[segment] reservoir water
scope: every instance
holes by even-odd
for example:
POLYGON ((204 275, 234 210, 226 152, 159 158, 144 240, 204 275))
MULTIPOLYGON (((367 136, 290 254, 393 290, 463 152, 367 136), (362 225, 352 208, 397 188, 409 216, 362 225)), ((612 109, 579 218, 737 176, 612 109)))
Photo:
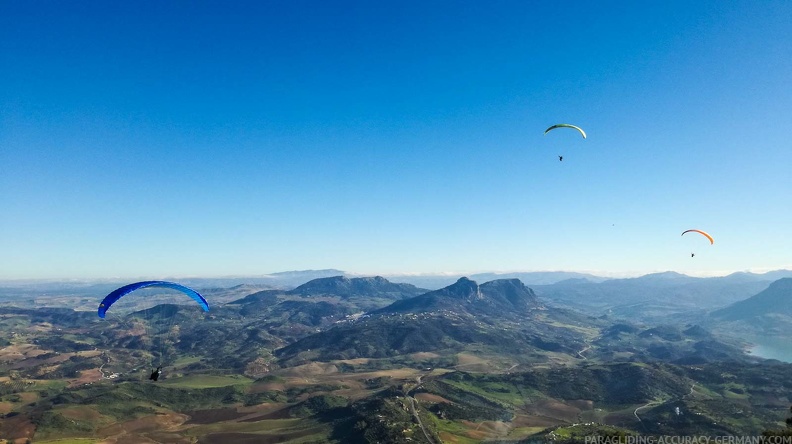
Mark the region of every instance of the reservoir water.
POLYGON ((767 337, 757 338, 752 340, 754 345, 749 349, 749 353, 752 355, 768 359, 776 359, 783 362, 792 363, 792 342, 789 338, 767 337))

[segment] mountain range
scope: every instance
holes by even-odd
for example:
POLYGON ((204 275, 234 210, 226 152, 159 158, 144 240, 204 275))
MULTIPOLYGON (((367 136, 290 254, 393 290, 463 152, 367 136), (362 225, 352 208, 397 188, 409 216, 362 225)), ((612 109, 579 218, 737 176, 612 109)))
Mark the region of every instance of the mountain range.
POLYGON ((37 440, 80 437, 102 439, 123 434, 127 442, 277 442, 301 439, 328 442, 462 442, 574 433, 732 434, 756 434, 782 421, 792 395, 789 365, 745 355, 743 341, 722 336, 724 330, 741 332, 757 322, 779 326, 792 317, 792 278, 766 283, 768 276, 738 275, 729 277, 735 285, 760 283, 760 290, 726 308, 707 309, 725 298, 715 294, 725 281, 662 273, 632 279, 597 281, 578 276, 546 285, 528 285, 515 277, 480 282, 464 276, 439 289, 429 290, 379 277, 321 276, 287 289, 248 283, 201 289, 212 305, 209 313, 192 304, 145 307, 146 297, 128 313, 98 319, 94 304, 84 310, 65 308, 61 297, 36 299, 37 308, 0 306, 0 331, 11 332, 0 339, 0 369, 10 378, 0 384, 0 436, 23 439, 35 430, 37 440), (633 307, 670 306, 675 309, 630 319, 629 293, 638 299, 633 307), (576 289, 575 297, 593 299, 569 309, 561 288, 576 289), (155 361, 165 362, 164 377, 155 384, 146 378, 155 361), (695 314, 682 315, 686 295, 701 294, 695 314), (162 433, 161 421, 175 421, 162 433))
POLYGON ((419 352, 446 351, 459 352, 472 345, 497 348, 502 352, 530 356, 533 349, 573 354, 584 346, 585 335, 576 329, 563 326, 566 322, 582 323, 598 321, 560 309, 544 307, 531 289, 516 279, 497 280, 481 284, 464 277, 447 287, 407 299, 400 300, 355 319, 340 323, 332 328, 301 339, 277 351, 275 355, 286 361, 346 359, 365 357, 384 357, 419 352))
POLYGON ((765 289, 774 281, 783 277, 792 277, 792 271, 780 270, 763 274, 743 273, 734 273, 727 276, 705 278, 693 277, 673 272, 656 273, 634 278, 608 280, 600 282, 593 282, 577 280, 567 280, 553 284, 533 287, 538 295, 556 303, 577 308, 592 313, 608 313, 619 317, 650 322, 664 321, 670 318, 674 318, 679 321, 695 321, 709 312, 750 297, 765 289))
POLYGON ((782 278, 770 284, 766 289, 747 299, 736 302, 724 308, 712 312, 711 317, 725 321, 747 320, 767 316, 788 316, 792 317, 792 278, 782 278))

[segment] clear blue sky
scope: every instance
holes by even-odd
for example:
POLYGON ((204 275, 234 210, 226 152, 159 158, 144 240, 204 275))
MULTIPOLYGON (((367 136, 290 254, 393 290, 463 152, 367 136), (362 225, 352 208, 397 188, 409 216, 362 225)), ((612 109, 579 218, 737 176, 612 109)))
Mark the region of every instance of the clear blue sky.
POLYGON ((296 269, 336 268, 360 274, 558 270, 631 273, 671 270, 697 275, 792 267, 792 1, 271 1, 225 2, 177 1, 93 2, 0 0, 0 279, 253 275, 296 269), (543 135, 544 128, 565 121, 585 128, 588 139, 563 129, 543 135), (681 231, 700 228, 715 236, 715 245, 681 231))

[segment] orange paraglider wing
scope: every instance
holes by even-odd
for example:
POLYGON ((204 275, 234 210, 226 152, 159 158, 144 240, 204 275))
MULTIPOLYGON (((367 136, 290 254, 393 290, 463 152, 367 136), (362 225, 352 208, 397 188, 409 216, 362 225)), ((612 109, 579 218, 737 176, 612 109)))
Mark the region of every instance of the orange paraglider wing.
POLYGON ((689 232, 696 232, 704 236, 709 240, 711 244, 714 244, 714 240, 711 235, 701 230, 694 229, 690 229, 683 232, 682 235, 683 235, 689 232))

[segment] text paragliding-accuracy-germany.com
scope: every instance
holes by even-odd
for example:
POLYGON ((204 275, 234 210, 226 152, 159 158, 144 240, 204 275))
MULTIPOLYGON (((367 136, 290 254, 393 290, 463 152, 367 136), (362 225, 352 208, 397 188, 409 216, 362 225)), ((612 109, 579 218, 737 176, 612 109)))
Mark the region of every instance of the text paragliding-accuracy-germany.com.
POLYGON ((672 435, 664 435, 660 436, 587 436, 584 440, 584 444, 792 444, 792 436, 694 436, 672 435))

